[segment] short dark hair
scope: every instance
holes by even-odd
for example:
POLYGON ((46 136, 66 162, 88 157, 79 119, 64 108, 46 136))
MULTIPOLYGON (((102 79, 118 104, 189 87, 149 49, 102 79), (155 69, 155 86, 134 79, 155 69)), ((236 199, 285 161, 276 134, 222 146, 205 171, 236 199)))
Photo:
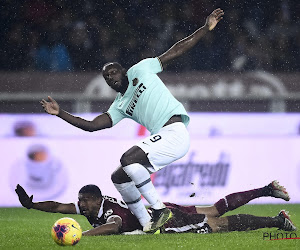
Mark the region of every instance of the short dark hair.
POLYGON ((123 68, 121 64, 117 62, 109 62, 105 64, 104 64, 102 68, 102 72, 106 67, 111 66, 112 66, 120 70, 123 70, 123 68))
POLYGON ((79 194, 87 193, 95 195, 95 197, 99 198, 103 196, 102 195, 100 188, 98 186, 91 184, 83 186, 79 191, 79 194))

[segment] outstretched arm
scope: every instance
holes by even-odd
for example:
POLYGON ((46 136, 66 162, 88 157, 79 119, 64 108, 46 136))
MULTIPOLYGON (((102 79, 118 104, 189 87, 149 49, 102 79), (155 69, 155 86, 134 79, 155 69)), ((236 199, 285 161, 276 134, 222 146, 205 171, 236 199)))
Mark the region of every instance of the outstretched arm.
POLYGON ((214 29, 217 24, 223 17, 224 13, 222 9, 219 8, 215 10, 207 17, 205 25, 194 32, 194 33, 183 39, 174 44, 170 49, 161 55, 159 57, 162 64, 164 65, 171 60, 181 55, 196 45, 201 38, 209 31, 214 29))
POLYGON ((43 99, 40 103, 42 104, 42 105, 45 111, 49 114, 55 115, 59 117, 72 125, 81 129, 87 131, 91 132, 108 128, 112 127, 112 122, 108 114, 104 113, 98 116, 93 120, 92 121, 88 121, 80 117, 75 116, 67 112, 60 108, 58 104, 54 99, 49 96, 48 97, 49 102, 43 99))
POLYGON ((109 218, 106 224, 102 225, 87 231, 83 232, 82 236, 93 236, 102 235, 119 234, 120 232, 120 231, 122 224, 122 220, 120 217, 114 216, 110 218, 109 218))
POLYGON ((19 198, 20 203, 26 208, 29 209, 33 208, 34 209, 42 211, 55 213, 72 214, 76 214, 76 209, 74 204, 73 203, 67 204, 65 204, 53 201, 37 202, 32 202, 33 196, 33 195, 29 197, 23 187, 18 184, 15 190, 19 198))

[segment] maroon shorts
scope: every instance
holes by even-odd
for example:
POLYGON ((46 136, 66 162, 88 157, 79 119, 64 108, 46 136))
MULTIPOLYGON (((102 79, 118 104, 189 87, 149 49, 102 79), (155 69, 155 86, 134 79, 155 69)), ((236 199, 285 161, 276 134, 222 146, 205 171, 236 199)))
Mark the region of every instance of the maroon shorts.
POLYGON ((174 208, 175 208, 185 213, 195 213, 195 214, 197 213, 196 208, 195 206, 183 206, 172 203, 166 202, 163 203, 167 206, 165 207, 167 207, 172 210, 174 208))
POLYGON ((207 223, 207 218, 205 214, 197 214, 195 206, 181 206, 176 204, 170 203, 165 203, 166 206, 172 211, 173 215, 173 217, 164 225, 163 232, 166 233, 185 233, 189 232, 205 234, 203 233, 210 233, 213 231, 207 223))

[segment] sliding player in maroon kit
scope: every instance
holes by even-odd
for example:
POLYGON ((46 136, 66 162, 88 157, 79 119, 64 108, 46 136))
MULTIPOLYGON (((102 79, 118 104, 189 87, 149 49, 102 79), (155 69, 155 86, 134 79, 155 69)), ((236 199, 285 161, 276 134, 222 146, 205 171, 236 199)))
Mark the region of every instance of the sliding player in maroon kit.
MULTIPOLYGON (((228 195, 211 206, 204 207, 198 206, 183 206, 171 203, 165 203, 166 207, 172 211, 173 217, 156 233, 183 233, 190 232, 203 234, 204 233, 255 230, 261 228, 268 228, 275 227, 282 230, 289 231, 295 231, 296 229, 285 210, 281 210, 277 216, 271 217, 260 217, 247 214, 241 214, 221 217, 225 212, 233 210, 243 205, 256 198, 269 196, 282 199, 288 201, 290 198, 284 187, 280 186, 277 181, 273 181, 268 185, 264 187, 243 192, 235 193, 228 195)), ((90 230, 83 232, 83 235, 88 236, 115 234, 120 234, 137 233, 144 234, 143 229, 138 220, 131 212, 124 202, 108 196, 102 196, 101 192, 98 186, 94 185, 86 185, 80 189, 77 203, 62 204, 54 201, 36 202, 32 202, 33 196, 29 197, 24 189, 19 185, 17 185, 16 192, 22 205, 29 209, 31 208, 47 212, 70 214, 83 214, 94 228, 90 230)))

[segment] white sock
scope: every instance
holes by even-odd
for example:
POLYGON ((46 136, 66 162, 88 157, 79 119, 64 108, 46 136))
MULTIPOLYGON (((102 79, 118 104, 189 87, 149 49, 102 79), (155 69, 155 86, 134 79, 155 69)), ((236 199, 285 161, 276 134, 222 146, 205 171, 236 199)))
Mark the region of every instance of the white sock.
POLYGON ((118 184, 114 183, 115 186, 121 195, 124 201, 127 205, 130 210, 137 218, 142 226, 144 226, 149 222, 151 218, 145 207, 145 206, 141 199, 141 195, 139 191, 136 187, 133 181, 129 182, 123 183, 122 184, 118 184))
POLYGON ((160 209, 165 207, 160 198, 151 180, 150 175, 146 168, 140 164, 136 163, 123 167, 124 170, 127 174, 132 180, 139 191, 144 197, 148 202, 152 208, 156 209, 160 209))

